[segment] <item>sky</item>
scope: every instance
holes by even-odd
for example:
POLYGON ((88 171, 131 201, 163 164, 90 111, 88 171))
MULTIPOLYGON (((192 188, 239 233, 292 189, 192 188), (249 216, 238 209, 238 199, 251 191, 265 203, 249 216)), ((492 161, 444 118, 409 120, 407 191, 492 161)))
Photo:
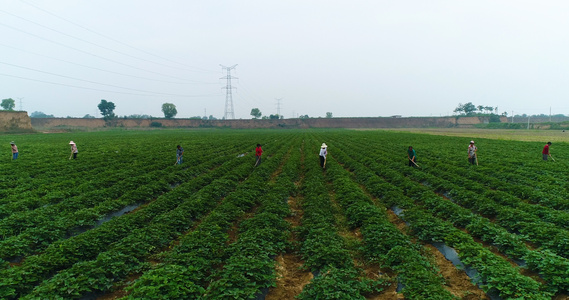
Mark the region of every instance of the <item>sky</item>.
POLYGON ((113 102, 118 116, 141 114, 162 117, 162 103, 174 103, 178 111, 177 118, 210 115, 220 119, 225 116, 227 73, 220 65, 231 67, 233 112, 236 119, 250 119, 251 108, 259 108, 263 115, 280 114, 287 118, 300 116, 323 117, 330 111, 334 117, 423 116, 449 116, 460 103, 497 107, 500 114, 569 114, 569 34, 569 1, 437 1, 376 1, 296 0, 279 1, 243 0, 238 1, 150 0, 0 0, 0 98, 16 99, 16 110, 39 111, 61 117, 101 116, 97 106, 102 99, 113 102))

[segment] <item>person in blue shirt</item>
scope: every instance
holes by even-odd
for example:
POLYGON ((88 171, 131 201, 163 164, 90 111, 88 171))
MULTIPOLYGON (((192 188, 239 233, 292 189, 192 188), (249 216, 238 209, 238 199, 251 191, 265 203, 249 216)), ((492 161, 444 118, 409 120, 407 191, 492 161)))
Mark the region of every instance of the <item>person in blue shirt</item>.
POLYGON ((177 155, 177 159, 176 164, 181 164, 183 161, 183 157, 184 149, 179 145, 177 145, 177 149, 176 151, 177 155))

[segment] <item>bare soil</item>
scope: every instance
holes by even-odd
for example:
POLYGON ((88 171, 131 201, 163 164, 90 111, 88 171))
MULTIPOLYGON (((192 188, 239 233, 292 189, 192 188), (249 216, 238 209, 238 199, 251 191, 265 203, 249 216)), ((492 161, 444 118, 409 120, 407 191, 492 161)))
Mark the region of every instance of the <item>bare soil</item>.
POLYGON ((485 299, 489 299, 484 292, 474 284, 464 271, 458 269, 438 251, 435 247, 429 244, 424 245, 433 256, 442 276, 443 276, 446 281, 445 288, 454 295, 464 300, 485 299))
POLYGON ((276 287, 270 289, 265 299, 268 300, 276 300, 293 299, 302 292, 303 288, 312 280, 313 276, 311 272, 301 269, 303 262, 298 255, 287 253, 286 254, 277 256, 277 265, 276 269, 278 274, 276 287))
MULTIPOLYGON (((304 263, 300 256, 294 252, 279 255, 276 259, 277 263, 276 270, 277 274, 276 287, 270 288, 265 300, 280 300, 293 299, 301 293, 304 287, 313 279, 313 275, 310 271, 301 269, 304 263)), ((285 220, 290 223, 293 230, 289 240, 293 245, 299 241, 295 234, 294 228, 301 225, 302 215, 302 211, 300 204, 302 201, 302 196, 296 197, 289 197, 288 202, 291 213, 285 220)), ((302 177, 296 184, 298 186, 303 179, 302 177)))

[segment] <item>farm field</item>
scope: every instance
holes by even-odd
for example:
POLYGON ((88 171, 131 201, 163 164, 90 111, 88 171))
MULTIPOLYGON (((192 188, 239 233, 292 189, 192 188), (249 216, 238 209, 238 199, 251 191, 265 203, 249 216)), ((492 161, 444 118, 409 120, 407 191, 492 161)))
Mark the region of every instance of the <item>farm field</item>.
POLYGON ((0 299, 435 299, 566 299, 569 292, 569 159, 567 140, 552 138, 551 152, 556 161, 541 161, 541 151, 546 140, 519 141, 480 136, 472 130, 450 136, 397 131, 313 130, 207 130, 110 131, 46 134, 3 135, 4 151, 0 164, 0 299), (466 150, 471 138, 477 142, 480 165, 468 165, 466 150), (416 149, 420 169, 407 166, 406 148, 411 145, 416 149), (319 166, 318 153, 323 141, 330 147, 325 169, 319 166), (175 148, 179 143, 185 150, 183 165, 175 165, 175 148), (79 152, 77 160, 69 160, 69 140, 76 141, 79 152), (263 162, 255 168, 255 144, 263 144, 263 162), (12 162, 9 144, 13 140, 19 147, 20 157, 12 162))
POLYGON ((505 140, 526 141, 541 142, 545 143, 548 141, 560 141, 568 143, 569 141, 569 131, 564 132, 561 130, 540 130, 502 129, 486 129, 464 128, 405 128, 403 129, 386 129, 392 131, 400 131, 418 133, 424 133, 428 134, 449 136, 477 138, 498 139, 505 140))

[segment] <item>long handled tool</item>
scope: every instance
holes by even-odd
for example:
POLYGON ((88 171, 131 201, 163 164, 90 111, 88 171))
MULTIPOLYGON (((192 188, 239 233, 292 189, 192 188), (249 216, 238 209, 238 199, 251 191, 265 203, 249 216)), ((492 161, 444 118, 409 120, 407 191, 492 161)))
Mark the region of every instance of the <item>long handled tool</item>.
POLYGON ((178 165, 181 157, 178 157, 176 163, 175 161, 174 167, 177 163, 178 165))
POLYGON ((326 156, 323 164, 323 168, 325 168, 327 159, 327 158, 326 156))
POLYGON ((477 155, 475 155, 476 164, 478 167, 478 160, 477 155))
POLYGON ((257 166, 260 160, 260 156, 257 156, 256 162, 254 166, 255 168, 257 166))
POLYGON ((413 164, 419 168, 421 168, 418 164, 413 161, 414 160, 409 159, 413 164))
POLYGON ((549 155, 552 159, 554 161, 556 160, 549 154, 549 155))

